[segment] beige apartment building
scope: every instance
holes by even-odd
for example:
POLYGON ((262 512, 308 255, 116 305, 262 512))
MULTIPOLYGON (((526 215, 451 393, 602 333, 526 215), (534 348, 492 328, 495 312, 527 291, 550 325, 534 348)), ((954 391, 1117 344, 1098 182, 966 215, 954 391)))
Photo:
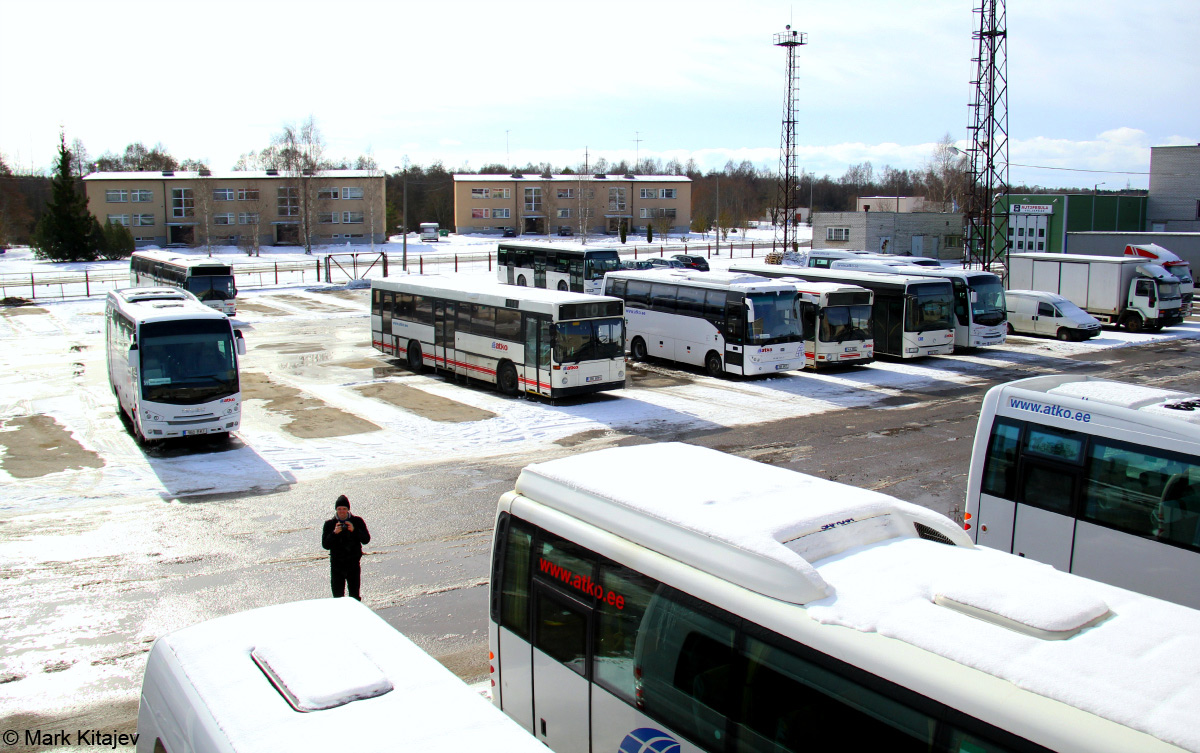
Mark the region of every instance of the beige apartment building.
POLYGON ((84 177, 89 210, 103 223, 107 220, 128 226, 138 246, 237 245, 256 235, 259 245, 302 245, 304 228, 308 226, 312 245, 340 245, 386 241, 384 175, 362 170, 327 170, 314 175, 290 175, 280 171, 195 172, 173 171, 92 173, 84 177))
POLYGON ((580 235, 586 226, 588 234, 616 234, 623 222, 631 234, 644 232, 648 224, 658 233, 686 233, 690 227, 691 179, 685 176, 667 175, 522 175, 490 175, 454 174, 454 213, 456 233, 503 233, 509 229, 516 235, 580 235))

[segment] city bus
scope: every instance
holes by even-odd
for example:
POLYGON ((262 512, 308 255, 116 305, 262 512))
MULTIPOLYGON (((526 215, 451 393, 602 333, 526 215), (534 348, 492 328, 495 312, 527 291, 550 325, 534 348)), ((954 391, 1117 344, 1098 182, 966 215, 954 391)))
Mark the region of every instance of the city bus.
POLYGON ((859 286, 834 283, 808 282, 797 279, 795 284, 800 296, 801 315, 805 340, 805 366, 814 370, 831 365, 862 365, 874 361, 874 345, 872 315, 873 292, 859 286))
POLYGON ((408 275, 397 278, 372 280, 371 315, 372 345, 384 354, 404 358, 412 371, 419 373, 427 366, 491 383, 506 395, 535 394, 554 399, 625 387, 625 330, 622 302, 615 298, 549 290, 521 289, 484 279, 431 275, 408 275))
POLYGON ((187 291, 169 287, 146 288, 126 288, 108 292, 106 303, 106 357, 110 385, 117 398, 119 410, 128 418, 138 442, 208 434, 224 434, 239 429, 242 405, 237 360, 246 350, 242 333, 233 328, 229 318, 204 304, 187 291))
POLYGON ((993 346, 1003 344, 1007 336, 1007 314, 1003 283, 996 274, 985 271, 908 265, 903 261, 864 259, 834 261, 830 269, 850 269, 891 274, 918 275, 950 279, 954 287, 955 343, 960 348, 993 346))
POLYGON ((602 294, 605 273, 622 268, 619 256, 615 249, 590 247, 579 244, 547 244, 500 242, 497 253, 497 269, 500 282, 512 285, 596 294, 602 294))
POLYGON ((972 452, 966 504, 970 534, 977 543, 1050 564, 1056 568, 1200 609, 1200 411, 1200 396, 1174 391, 1083 376, 1047 376, 1022 379, 993 387, 984 397, 972 452))
POLYGON ((950 751, 957 753, 1200 751, 1196 704, 1200 691, 1200 611, 1056 571, 1039 563, 975 546, 960 526, 934 511, 883 495, 695 446, 667 442, 605 449, 527 466, 497 504, 489 598, 489 661, 493 703, 554 751, 793 752, 820 750, 950 751))
POLYGON ((435 222, 420 223, 419 227, 420 233, 420 240, 423 242, 439 242, 439 225, 435 222))
POLYGON ((237 292, 232 265, 208 258, 196 257, 166 251, 150 250, 133 252, 130 261, 130 284, 135 287, 168 285, 188 291, 209 306, 230 316, 236 313, 235 301, 237 292))
POLYGON ((606 275, 605 293, 625 301, 628 350, 634 361, 651 356, 704 367, 710 376, 729 374, 751 376, 804 368, 804 333, 800 316, 799 298, 795 285, 751 275, 671 269, 667 270, 626 270, 606 275))
POLYGON ((866 288, 873 293, 872 316, 875 355, 909 358, 951 354, 954 350, 953 287, 951 281, 923 276, 906 276, 849 270, 838 270, 739 262, 732 265, 729 270, 775 278, 792 277, 811 282, 833 282, 866 288))

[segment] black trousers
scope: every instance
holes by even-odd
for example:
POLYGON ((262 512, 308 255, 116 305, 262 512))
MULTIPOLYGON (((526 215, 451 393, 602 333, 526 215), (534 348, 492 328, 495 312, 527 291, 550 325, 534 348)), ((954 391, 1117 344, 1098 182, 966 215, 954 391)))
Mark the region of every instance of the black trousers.
POLYGON ((338 598, 345 596, 344 589, 348 586, 350 596, 355 599, 361 601, 360 588, 361 573, 359 560, 345 561, 331 558, 330 562, 331 568, 331 585, 333 597, 338 598))

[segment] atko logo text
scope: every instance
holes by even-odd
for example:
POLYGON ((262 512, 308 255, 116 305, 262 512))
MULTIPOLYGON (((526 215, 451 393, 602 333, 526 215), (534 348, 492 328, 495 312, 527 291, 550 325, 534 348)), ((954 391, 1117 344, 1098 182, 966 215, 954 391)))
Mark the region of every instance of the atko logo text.
POLYGON ((504 351, 508 351, 508 345, 503 343, 493 342, 491 344, 491 348, 497 350, 504 351))

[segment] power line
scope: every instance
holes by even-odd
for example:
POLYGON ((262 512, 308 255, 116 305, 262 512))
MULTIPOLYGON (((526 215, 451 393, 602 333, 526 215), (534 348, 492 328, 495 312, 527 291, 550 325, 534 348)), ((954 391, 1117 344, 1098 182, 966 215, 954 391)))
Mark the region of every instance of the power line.
POLYGON ((1017 163, 1009 163, 1009 167, 1022 167, 1026 168, 1077 172, 1109 174, 1136 175, 1150 175, 1151 173, 1147 172, 1125 171, 1100 170, 1060 167, 1045 166, 1021 164, 1017 163))

